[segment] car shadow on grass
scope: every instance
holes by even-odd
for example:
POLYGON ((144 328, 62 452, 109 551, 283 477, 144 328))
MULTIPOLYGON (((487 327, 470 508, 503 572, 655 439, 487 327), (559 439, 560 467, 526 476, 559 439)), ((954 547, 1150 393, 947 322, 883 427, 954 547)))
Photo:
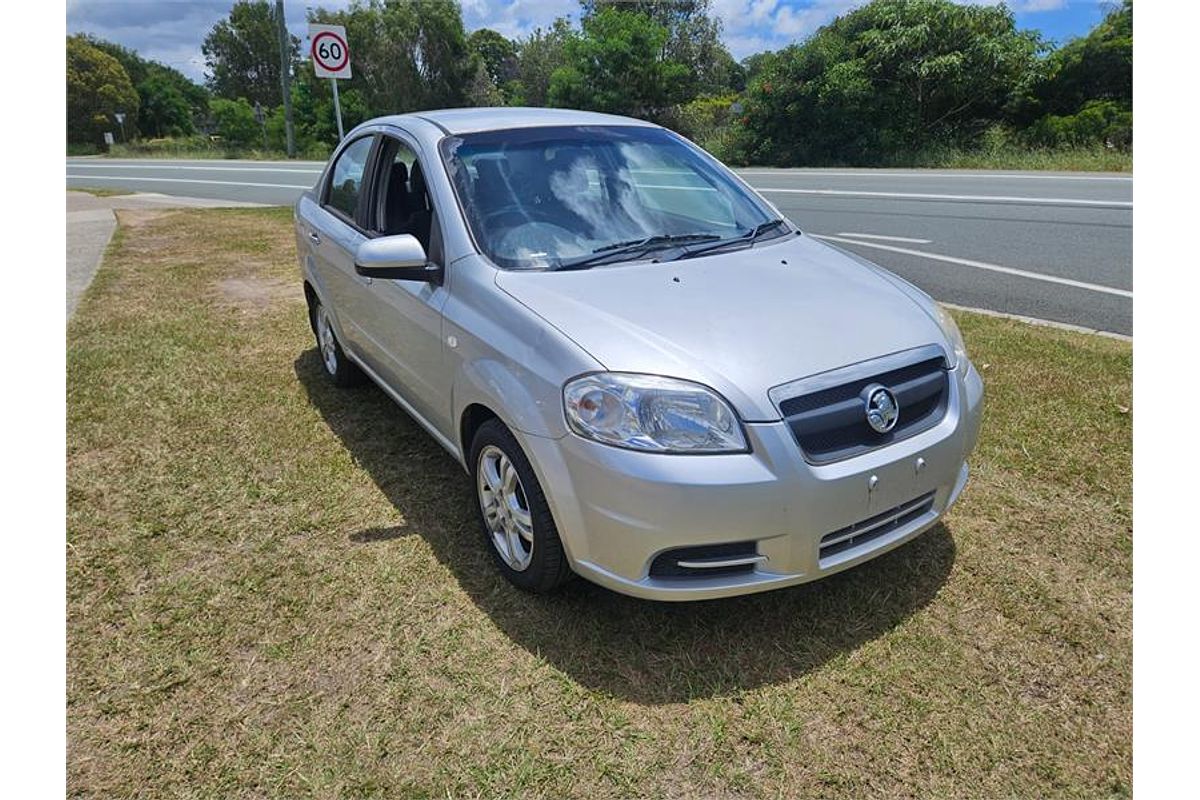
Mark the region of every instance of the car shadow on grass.
POLYGON ((350 534, 348 546, 388 547, 390 541, 409 535, 421 535, 471 599, 513 642, 590 689, 642 704, 681 702, 696 698, 735 696, 742 691, 795 679, 884 634, 930 603, 950 575, 956 548, 946 525, 940 524, 912 542, 863 565, 815 583, 743 597, 691 603, 657 603, 626 597, 578 579, 550 596, 532 596, 509 586, 494 566, 475 517, 473 490, 461 466, 380 390, 372 386, 343 391, 328 384, 315 349, 301 354, 294 369, 312 404, 405 520, 402 526, 374 528, 350 534))

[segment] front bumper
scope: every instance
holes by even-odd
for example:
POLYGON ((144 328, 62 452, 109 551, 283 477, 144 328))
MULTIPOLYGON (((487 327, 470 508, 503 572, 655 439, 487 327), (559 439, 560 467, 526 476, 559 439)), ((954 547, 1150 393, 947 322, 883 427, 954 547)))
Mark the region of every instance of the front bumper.
POLYGON ((861 563, 908 541, 935 524, 960 495, 969 475, 966 460, 978 437, 983 391, 982 380, 968 361, 951 372, 949 405, 939 425, 898 443, 844 461, 818 466, 807 463, 784 422, 746 424, 752 452, 743 454, 686 456, 641 453, 605 446, 571 434, 559 439, 521 437, 553 511, 562 541, 577 573, 620 593, 656 600, 699 600, 762 591, 814 580, 861 563), (649 574, 655 556, 673 549, 753 540, 758 555, 766 557, 749 569, 738 573, 668 577, 649 574), (821 556, 821 538, 929 494, 931 503, 880 535, 831 555, 821 556))

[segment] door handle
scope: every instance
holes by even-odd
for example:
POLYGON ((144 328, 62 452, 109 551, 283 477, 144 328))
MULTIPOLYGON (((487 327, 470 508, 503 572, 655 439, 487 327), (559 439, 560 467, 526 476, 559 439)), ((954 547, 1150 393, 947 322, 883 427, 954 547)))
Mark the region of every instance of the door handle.
POLYGON ((319 234, 313 230, 308 231, 308 237, 312 243, 320 245, 321 241, 321 238, 319 234))

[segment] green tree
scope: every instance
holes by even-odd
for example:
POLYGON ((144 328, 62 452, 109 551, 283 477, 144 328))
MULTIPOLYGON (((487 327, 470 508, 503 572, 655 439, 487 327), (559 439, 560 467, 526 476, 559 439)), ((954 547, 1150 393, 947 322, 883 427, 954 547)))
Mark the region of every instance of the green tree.
POLYGON ((132 50, 85 34, 88 43, 117 59, 126 71, 139 95, 141 110, 134 125, 127 121, 127 131, 136 130, 146 135, 159 136, 171 133, 191 134, 208 115, 208 92, 175 69, 154 61, 145 59, 132 50), (186 105, 186 110, 179 108, 180 97, 186 105))
POLYGON ((643 14, 605 8, 583 19, 582 34, 566 41, 566 65, 555 70, 551 77, 549 101, 551 106, 579 108, 655 119, 667 108, 685 97, 689 74, 686 66, 661 57, 668 31, 643 14))
MULTIPOLYGON (((297 150, 318 153, 324 148, 330 148, 338 143, 337 120, 332 95, 331 80, 315 78, 310 65, 305 61, 291 86, 294 126, 297 150)), ((339 98, 345 131, 371 118, 393 112, 373 109, 362 90, 362 85, 352 81, 339 81, 339 98)), ((283 141, 283 118, 281 107, 278 111, 279 127, 279 141, 283 141)), ((268 132, 271 137, 272 123, 268 120, 268 132)))
POLYGON ((487 28, 474 30, 467 38, 467 49, 475 57, 481 60, 493 84, 501 89, 517 78, 518 62, 516 45, 498 32, 487 28))
POLYGON ((1133 63, 1133 0, 1126 0, 1121 8, 1109 14, 1085 37, 1073 41, 1050 56, 1049 79, 1042 89, 1042 101, 1047 111, 1054 113, 1078 110, 1085 103, 1096 100, 1108 100, 1127 106, 1132 105, 1133 89, 1132 79, 1133 63))
POLYGON ((138 119, 138 127, 143 134, 158 137, 173 135, 190 135, 196 132, 193 120, 193 108, 176 83, 161 71, 153 70, 136 88, 141 101, 138 119))
POLYGON ((256 120, 253 107, 245 97, 235 101, 222 98, 214 98, 210 104, 211 115, 217 132, 225 144, 235 147, 253 146, 262 142, 262 128, 256 120))
POLYGON ((769 50, 762 52, 754 53, 741 60, 740 66, 744 79, 747 84, 759 75, 763 69, 771 60, 775 54, 769 50))
POLYGON ((547 29, 537 28, 524 39, 517 42, 517 59, 516 78, 510 85, 510 102, 517 105, 538 106, 548 106, 551 77, 555 70, 567 64, 566 44, 577 36, 568 19, 560 17, 547 29))
POLYGON ((139 98, 128 75, 118 60, 92 45, 82 36, 67 37, 67 139, 73 143, 101 143, 103 132, 119 130, 114 114, 124 113, 135 119, 139 108, 139 98))
POLYGON ((501 90, 497 87, 484 62, 480 59, 474 75, 468 84, 465 94, 465 99, 468 105, 482 107, 504 105, 506 99, 501 90))
MULTIPOLYGON (((371 115, 392 114, 424 109, 464 105, 464 93, 475 65, 469 57, 459 4, 453 0, 423 0, 419 3, 394 0, 355 0, 348 9, 334 12, 319 8, 309 12, 310 21, 345 26, 350 45, 353 78, 344 85, 359 92, 371 115)), ((300 69, 299 80, 313 82, 311 65, 300 69)), ((320 91, 314 84, 313 93, 320 91)))
POLYGON ((1124 0, 1122 5, 1107 15, 1087 36, 1076 39, 1049 55, 1034 79, 1030 81, 1023 108, 1026 118, 1037 117, 1024 132, 1023 137, 1028 143, 1043 146, 1087 146, 1101 143, 1125 150, 1132 145, 1133 0, 1124 0))
POLYGON ((711 16, 711 0, 582 0, 583 20, 607 8, 643 14, 667 30, 667 36, 662 48, 662 59, 686 66, 689 72, 688 89, 684 101, 699 95, 718 94, 745 87, 742 68, 731 55, 721 40, 722 24, 719 18, 711 16))
POLYGON ((738 140, 742 160, 772 163, 873 163, 885 154, 916 150, 934 143, 968 143, 991 124, 1007 117, 1017 88, 1035 64, 1040 45, 1037 34, 1017 31, 1012 13, 1004 6, 961 5, 949 0, 875 0, 818 30, 810 39, 763 58, 745 96, 745 114, 740 118, 738 140))
MULTIPOLYGON (((245 98, 265 106, 277 106, 282 102, 280 45, 274 4, 261 0, 240 0, 233 5, 227 18, 217 23, 204 39, 201 48, 206 60, 208 86, 216 96, 228 99, 245 98)), ((299 39, 289 35, 289 62, 294 73, 299 59, 299 39)))

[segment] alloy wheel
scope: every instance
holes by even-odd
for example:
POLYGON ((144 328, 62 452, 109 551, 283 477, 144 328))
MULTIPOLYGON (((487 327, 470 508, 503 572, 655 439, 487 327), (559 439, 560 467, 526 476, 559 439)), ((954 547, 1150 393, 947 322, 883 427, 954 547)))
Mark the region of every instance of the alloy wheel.
POLYGON ((493 544, 503 561, 514 570, 520 572, 526 570, 532 561, 534 542, 532 516, 524 489, 514 463, 501 449, 489 444, 480 453, 477 468, 477 479, 479 499, 485 523, 493 544))
POLYGON ((324 306, 319 306, 317 314, 317 334, 322 360, 327 371, 331 376, 336 376, 338 369, 338 360, 336 339, 334 335, 330 318, 324 306))

